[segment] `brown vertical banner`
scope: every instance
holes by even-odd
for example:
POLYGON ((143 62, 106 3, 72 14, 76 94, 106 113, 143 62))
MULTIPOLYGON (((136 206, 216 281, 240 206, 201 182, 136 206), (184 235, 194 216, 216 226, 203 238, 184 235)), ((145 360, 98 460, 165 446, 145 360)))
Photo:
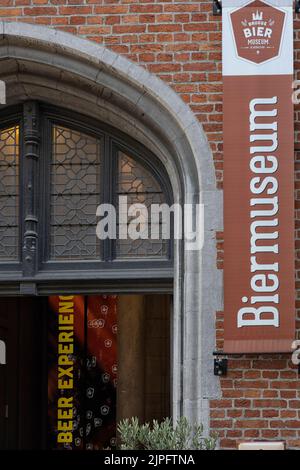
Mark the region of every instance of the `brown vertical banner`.
POLYGON ((295 334, 294 263, 294 219, 293 114, 292 91, 293 69, 292 0, 281 0, 244 2, 240 0, 223 0, 223 72, 224 94, 224 271, 225 318, 224 323, 224 351, 230 353, 289 352, 295 334))

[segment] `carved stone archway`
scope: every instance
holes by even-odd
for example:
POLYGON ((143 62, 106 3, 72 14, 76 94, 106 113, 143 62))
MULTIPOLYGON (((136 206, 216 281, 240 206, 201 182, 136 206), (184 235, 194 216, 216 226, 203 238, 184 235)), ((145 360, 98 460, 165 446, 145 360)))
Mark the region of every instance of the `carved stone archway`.
POLYGON ((222 308, 222 289, 221 274, 216 268, 215 230, 221 230, 221 192, 217 191, 212 155, 203 129, 190 109, 170 87, 141 67, 103 47, 72 35, 44 27, 20 23, 0 23, 0 79, 5 81, 7 86, 7 105, 19 103, 29 99, 35 99, 78 111, 120 129, 146 146, 161 159, 168 173, 175 197, 175 202, 186 203, 199 202, 204 205, 204 246, 200 252, 186 251, 184 241, 175 243, 174 256, 174 300, 172 326, 172 411, 175 419, 182 415, 187 416, 192 422, 199 421, 208 426, 208 399, 219 396, 218 381, 213 375, 214 324, 215 312, 222 308))

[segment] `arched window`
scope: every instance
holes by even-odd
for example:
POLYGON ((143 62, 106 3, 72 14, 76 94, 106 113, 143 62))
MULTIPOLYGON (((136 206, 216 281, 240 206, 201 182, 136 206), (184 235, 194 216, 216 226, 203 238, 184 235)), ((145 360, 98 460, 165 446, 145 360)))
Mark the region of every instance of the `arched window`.
POLYGON ((161 220, 151 227, 149 219, 143 238, 134 239, 124 236, 128 231, 128 226, 134 217, 123 218, 130 204, 142 204, 148 208, 153 204, 172 204, 172 194, 168 177, 158 158, 141 145, 122 133, 110 127, 74 113, 35 102, 26 102, 23 106, 5 109, 0 116, 0 273, 10 271, 20 277, 41 277, 46 281, 60 272, 64 279, 71 278, 75 272, 88 272, 98 279, 114 271, 116 276, 131 269, 145 271, 145 266, 154 276, 164 269, 170 274, 172 267, 172 242, 161 237, 161 220), (116 209, 116 238, 99 239, 96 235, 96 225, 102 219, 96 216, 97 207, 101 204, 112 204, 116 209))

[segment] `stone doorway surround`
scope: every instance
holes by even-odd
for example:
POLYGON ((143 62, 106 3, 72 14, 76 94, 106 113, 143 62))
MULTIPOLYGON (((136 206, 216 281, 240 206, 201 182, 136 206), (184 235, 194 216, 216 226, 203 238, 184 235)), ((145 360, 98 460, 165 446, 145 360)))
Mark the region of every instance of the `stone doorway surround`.
POLYGON ((212 154, 202 127, 190 109, 175 92, 158 78, 125 58, 101 46, 75 36, 41 26, 11 22, 0 22, 0 80, 6 81, 8 106, 30 99, 39 100, 73 110, 107 123, 128 134, 154 152, 164 165, 171 181, 175 203, 200 203, 204 205, 204 246, 199 253, 186 250, 184 241, 176 242, 174 249, 174 275, 171 366, 171 391, 172 415, 175 420, 181 415, 187 416, 191 422, 202 422, 207 430, 209 423, 209 399, 220 397, 219 380, 213 374, 213 353, 215 341, 215 312, 222 309, 222 272, 216 269, 216 249, 215 232, 222 229, 222 192, 217 190, 212 154))

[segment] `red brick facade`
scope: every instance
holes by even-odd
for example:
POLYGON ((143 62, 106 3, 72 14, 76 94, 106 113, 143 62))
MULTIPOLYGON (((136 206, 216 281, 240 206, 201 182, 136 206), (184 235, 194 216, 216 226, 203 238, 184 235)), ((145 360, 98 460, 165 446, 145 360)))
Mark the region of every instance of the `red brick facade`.
MULTIPOLYGON (((212 14, 212 0, 181 0, 0 0, 0 20, 30 22, 55 28, 87 38, 115 51, 140 64, 169 84, 191 108, 203 126, 212 150, 219 189, 222 189, 222 173, 223 165, 222 142, 221 18, 212 14)), ((238 440, 257 438, 286 440, 289 448, 300 447, 300 380, 296 369, 291 367, 290 356, 279 355, 259 357, 253 356, 230 358, 228 366, 228 375, 221 380, 223 398, 211 401, 211 427, 220 433, 222 448, 235 448, 238 440)), ((300 109, 296 107, 295 119, 296 141, 295 183, 296 195, 296 288, 300 289, 300 109)), ((295 68, 300 70, 300 32, 300 22, 294 19, 296 56, 295 68)), ((218 349, 222 349, 222 312, 216 312, 216 344, 218 349)), ((223 233, 219 232, 217 236, 218 268, 222 270, 223 256, 223 233)), ((300 300, 296 300, 297 313, 300 314, 300 300)))

